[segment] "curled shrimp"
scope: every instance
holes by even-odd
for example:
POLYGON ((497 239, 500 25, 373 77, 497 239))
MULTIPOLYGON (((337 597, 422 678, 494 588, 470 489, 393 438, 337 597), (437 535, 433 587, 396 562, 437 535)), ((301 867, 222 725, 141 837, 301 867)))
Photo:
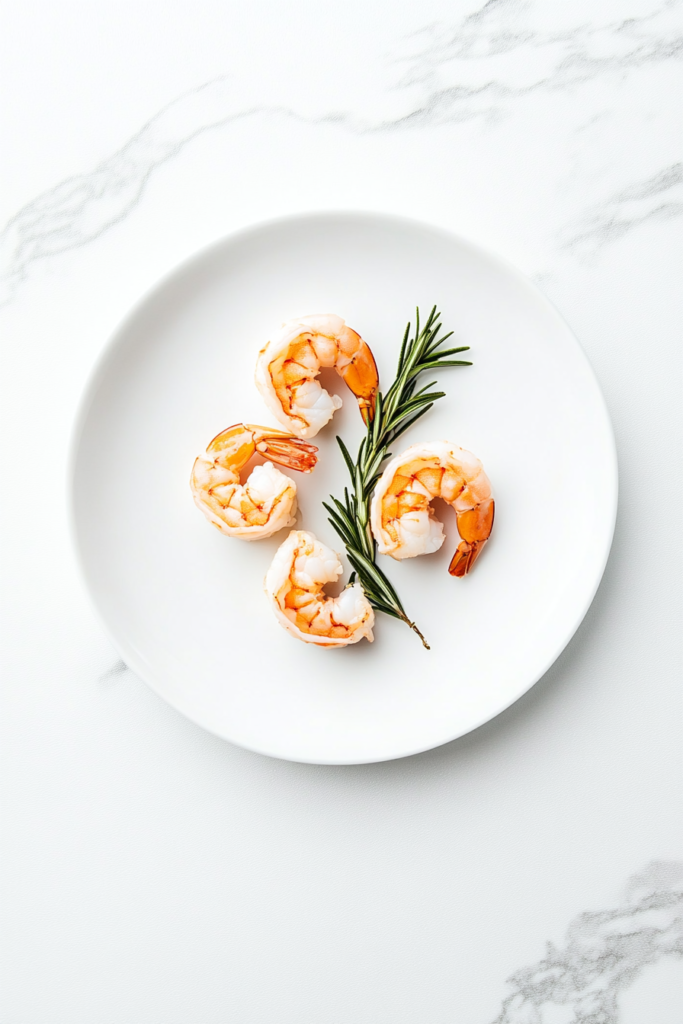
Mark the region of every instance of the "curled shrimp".
POLYGON ((315 436, 341 406, 341 399, 326 392, 316 379, 322 367, 334 367, 357 399, 366 426, 373 419, 378 381, 378 375, 374 357, 366 342, 339 317, 333 314, 310 315, 287 322, 260 351, 256 368, 256 384, 268 407, 278 420, 299 437, 308 438, 315 436))
POLYGON ((494 517, 494 506, 490 483, 479 460, 469 452, 446 441, 414 444, 388 463, 378 483, 371 504, 371 526, 380 552, 399 560, 433 552, 440 548, 444 540, 443 525, 433 514, 431 501, 440 497, 454 508, 461 541, 449 566, 449 574, 462 578, 470 571, 491 533, 494 517))
POLYGON ((340 647, 355 643, 365 637, 373 641, 374 611, 358 582, 348 586, 336 597, 327 596, 323 590, 325 584, 337 581, 343 570, 337 554, 321 543, 310 533, 303 531, 292 531, 277 551, 265 579, 265 589, 279 622, 289 633, 302 641, 324 647, 340 647))
POLYGON ((190 484, 195 503, 211 523, 228 536, 251 540, 266 538, 283 528, 294 524, 296 509, 296 483, 277 469, 272 462, 303 472, 310 472, 315 465, 317 448, 283 431, 254 425, 238 423, 228 428, 211 440, 205 455, 197 458, 193 467, 190 484), (270 461, 255 467, 244 484, 240 484, 240 472, 257 452, 270 461))

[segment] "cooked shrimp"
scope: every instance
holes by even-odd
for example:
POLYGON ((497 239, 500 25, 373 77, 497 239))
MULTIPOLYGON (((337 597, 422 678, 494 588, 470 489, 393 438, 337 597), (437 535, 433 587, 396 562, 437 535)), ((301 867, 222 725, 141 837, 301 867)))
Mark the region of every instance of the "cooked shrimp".
POLYGON ((260 352, 256 368, 256 384, 268 407, 278 420, 299 437, 308 438, 315 436, 341 406, 341 399, 325 391, 316 379, 322 367, 334 367, 357 399, 364 422, 368 424, 373 419, 378 381, 378 375, 374 357, 366 342, 339 317, 332 314, 308 316, 285 323, 260 352))
POLYGON ((293 530, 279 548, 265 578, 265 591, 282 626, 291 634, 302 641, 324 647, 339 647, 355 643, 365 637, 373 641, 374 611, 358 582, 345 588, 338 597, 327 596, 323 590, 325 584, 337 581, 343 570, 337 554, 321 543, 311 533, 293 530))
POLYGON ((251 540, 266 538, 283 528, 294 525, 296 508, 296 483, 271 463, 309 473, 316 464, 316 447, 280 430, 242 423, 234 425, 217 435, 209 445, 205 456, 198 457, 194 463, 190 484, 195 502, 211 523, 228 536, 251 540), (244 484, 240 484, 240 472, 257 452, 270 461, 255 467, 244 484))
POLYGON ((450 574, 461 578, 469 572, 490 535, 494 517, 494 506, 490 483, 479 460, 469 452, 446 441, 415 444, 389 462, 378 483, 371 504, 371 526, 380 552, 399 560, 433 552, 440 548, 444 540, 443 525, 433 514, 431 501, 440 497, 454 508, 461 541, 449 566, 450 574))

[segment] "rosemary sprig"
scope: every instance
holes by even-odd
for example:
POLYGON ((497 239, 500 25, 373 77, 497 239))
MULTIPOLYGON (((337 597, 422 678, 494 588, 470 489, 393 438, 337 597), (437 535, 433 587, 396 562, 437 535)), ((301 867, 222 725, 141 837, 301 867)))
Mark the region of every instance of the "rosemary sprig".
POLYGON ((409 619, 392 584, 376 563, 376 543, 371 533, 369 511, 371 495, 382 471, 382 463, 390 456, 389 447, 411 426, 431 408, 434 402, 446 394, 442 391, 432 391, 435 381, 417 390, 417 378, 425 371, 472 364, 467 361, 449 358, 467 350, 469 345, 444 350, 441 346, 454 332, 438 337, 441 327, 437 310, 434 305, 424 327, 420 327, 419 309, 417 309, 414 337, 410 339, 411 323, 407 324, 400 351, 396 377, 386 394, 378 393, 374 416, 361 443, 354 461, 342 439, 337 439, 351 478, 351 488, 345 488, 343 501, 331 496, 332 504, 323 503, 329 514, 329 521, 343 541, 353 570, 351 582, 357 577, 373 607, 406 623, 421 639, 426 649, 430 647, 415 622, 409 619))

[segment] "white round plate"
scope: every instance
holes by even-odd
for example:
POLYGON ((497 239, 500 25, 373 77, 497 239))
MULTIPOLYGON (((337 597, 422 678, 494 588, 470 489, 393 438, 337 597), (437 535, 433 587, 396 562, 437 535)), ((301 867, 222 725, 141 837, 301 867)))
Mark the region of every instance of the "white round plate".
MULTIPOLYGON (((533 685, 563 650, 592 601, 609 553, 616 510, 617 480, 613 432, 595 377, 577 342, 554 308, 529 282, 500 260, 451 234, 410 221, 371 214, 319 214, 278 221, 243 231, 189 260, 142 301, 113 338, 88 387, 75 435, 72 465, 74 534, 88 587, 107 629, 126 663, 169 703, 203 727, 246 748, 291 760, 320 763, 359 763, 402 757, 464 735, 505 709, 533 685), (429 652, 403 623, 378 614, 374 642, 329 651, 300 643, 279 627, 262 590, 263 577, 286 531, 256 544, 226 538, 208 523, 193 504, 188 483, 193 460, 219 431, 238 421, 274 425, 252 381, 257 351, 284 320, 315 312, 336 312, 369 342, 386 389, 392 380, 404 327, 418 304, 424 317, 435 302, 455 342, 471 346, 472 367, 442 370, 437 382, 448 393, 401 441, 448 439, 478 455, 492 482, 496 503, 495 531, 471 575, 457 580, 446 572, 457 542, 454 514, 439 502, 448 536, 440 552, 401 563, 382 557, 382 565, 431 645, 429 652)), ((311 476, 296 475, 300 501, 299 525, 340 551, 342 547, 320 503, 348 483, 335 438, 339 432, 354 451, 364 428, 354 399, 333 372, 330 385, 345 405, 318 437, 320 463, 311 476)))

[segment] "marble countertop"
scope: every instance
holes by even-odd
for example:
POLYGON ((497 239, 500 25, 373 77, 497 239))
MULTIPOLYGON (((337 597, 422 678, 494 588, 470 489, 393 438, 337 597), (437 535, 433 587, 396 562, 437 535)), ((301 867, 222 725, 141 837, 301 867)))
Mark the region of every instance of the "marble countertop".
POLYGON ((2 540, 5 637, 3 652, 6 980, 2 1024, 222 1024, 226 1022, 400 1024, 418 1021, 494 1024, 675 1024, 683 1011, 683 854, 681 848, 680 447, 682 136, 680 116, 683 4, 677 0, 604 0, 564 4, 527 0, 314 3, 150 2, 97 5, 62 0, 7 8, 2 39, 2 239, 0 254, 5 507, 2 540), (383 210, 442 225, 505 257, 535 281, 572 326, 595 368, 613 420, 620 459, 620 510, 612 554, 596 599, 575 637, 550 671, 523 699, 488 725, 445 747, 398 762, 342 768, 296 765, 254 755, 209 736, 163 703, 120 662, 90 607, 70 550, 66 504, 66 454, 79 395, 109 335, 137 298, 184 258, 236 229, 274 216, 317 209, 383 210))

